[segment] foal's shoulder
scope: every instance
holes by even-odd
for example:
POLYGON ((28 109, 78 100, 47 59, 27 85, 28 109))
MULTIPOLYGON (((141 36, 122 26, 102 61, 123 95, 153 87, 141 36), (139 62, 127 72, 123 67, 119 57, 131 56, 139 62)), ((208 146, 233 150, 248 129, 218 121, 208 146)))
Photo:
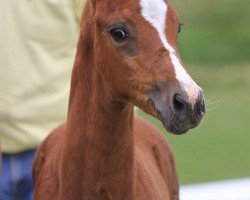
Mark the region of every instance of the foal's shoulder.
POLYGON ((140 148, 142 148, 146 150, 146 148, 151 152, 164 178, 164 179, 168 184, 170 188, 172 197, 171 199, 176 200, 180 199, 179 198, 179 188, 178 179, 176 171, 174 157, 170 146, 166 138, 163 133, 162 133, 155 127, 145 120, 139 117, 135 117, 134 123, 135 139, 136 145, 140 148))
POLYGON ((36 183, 37 179, 44 164, 49 157, 50 156, 56 156, 55 154, 51 153, 58 145, 60 138, 61 134, 65 131, 65 124, 63 124, 53 130, 41 144, 38 148, 34 157, 33 162, 33 172, 32 170, 34 182, 36 183))
POLYGON ((169 144, 167 140, 167 139, 163 133, 161 133, 159 129, 144 119, 138 116, 136 116, 134 120, 134 124, 135 140, 138 146, 145 146, 153 151, 161 152, 162 153, 168 156, 172 157, 172 152, 169 144))

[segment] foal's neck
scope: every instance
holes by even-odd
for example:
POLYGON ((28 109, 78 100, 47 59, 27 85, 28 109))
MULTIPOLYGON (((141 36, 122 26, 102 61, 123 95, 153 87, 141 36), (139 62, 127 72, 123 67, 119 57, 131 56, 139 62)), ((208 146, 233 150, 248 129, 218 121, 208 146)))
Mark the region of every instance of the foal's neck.
POLYGON ((62 172, 67 180, 67 187, 73 186, 72 190, 76 192, 79 198, 79 193, 81 190, 83 199, 110 199, 133 199, 134 187, 134 150, 133 125, 133 106, 120 100, 114 96, 106 83, 98 73, 93 61, 93 55, 87 55, 91 50, 86 51, 84 41, 81 45, 81 39, 78 46, 77 54, 72 76, 70 99, 67 126, 63 150, 62 172), (66 176, 71 174, 71 178, 66 176))

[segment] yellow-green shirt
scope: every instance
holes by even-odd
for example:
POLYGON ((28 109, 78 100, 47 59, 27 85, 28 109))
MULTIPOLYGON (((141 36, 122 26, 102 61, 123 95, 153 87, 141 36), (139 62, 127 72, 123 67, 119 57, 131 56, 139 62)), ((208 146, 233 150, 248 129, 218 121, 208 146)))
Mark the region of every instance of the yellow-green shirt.
POLYGON ((3 153, 15 153, 37 147, 53 128, 65 121, 69 91, 69 86, 71 71, 74 59, 77 40, 79 35, 79 18, 83 0, 1 0, 0 3, 0 140, 3 153))

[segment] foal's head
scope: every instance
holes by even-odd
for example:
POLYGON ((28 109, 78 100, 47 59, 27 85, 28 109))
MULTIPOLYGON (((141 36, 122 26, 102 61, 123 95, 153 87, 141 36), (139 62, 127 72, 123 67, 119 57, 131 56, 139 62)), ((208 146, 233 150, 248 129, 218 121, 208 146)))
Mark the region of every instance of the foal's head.
POLYGON ((160 119, 168 131, 177 134, 185 133, 188 130, 197 126, 200 122, 205 112, 205 104, 202 90, 193 80, 187 72, 181 59, 177 48, 178 34, 180 30, 180 23, 175 12, 166 0, 89 0, 88 6, 93 11, 94 37, 95 62, 101 75, 117 96, 141 108, 148 113, 160 119))

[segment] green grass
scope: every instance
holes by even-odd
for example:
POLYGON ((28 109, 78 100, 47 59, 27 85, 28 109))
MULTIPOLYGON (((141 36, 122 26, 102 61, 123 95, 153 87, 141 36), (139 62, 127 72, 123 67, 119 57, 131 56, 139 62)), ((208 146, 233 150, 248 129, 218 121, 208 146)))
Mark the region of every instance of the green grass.
POLYGON ((191 63, 198 63, 215 64, 216 66, 219 64, 242 63, 250 63, 250 28, 249 24, 250 14, 250 5, 249 0, 199 0, 201 1, 193 0, 169 0, 179 15, 181 20, 185 25, 183 28, 179 38, 179 48, 184 61, 191 63))
POLYGON ((193 67, 190 72, 192 76, 204 89, 207 101, 207 114, 202 124, 197 128, 182 136, 176 136, 168 134, 164 129, 159 121, 141 112, 140 113, 161 129, 166 135, 172 146, 175 156, 180 182, 183 184, 235 178, 250 176, 250 158, 249 154, 250 150, 250 69, 249 65, 235 65, 233 66, 193 67))

